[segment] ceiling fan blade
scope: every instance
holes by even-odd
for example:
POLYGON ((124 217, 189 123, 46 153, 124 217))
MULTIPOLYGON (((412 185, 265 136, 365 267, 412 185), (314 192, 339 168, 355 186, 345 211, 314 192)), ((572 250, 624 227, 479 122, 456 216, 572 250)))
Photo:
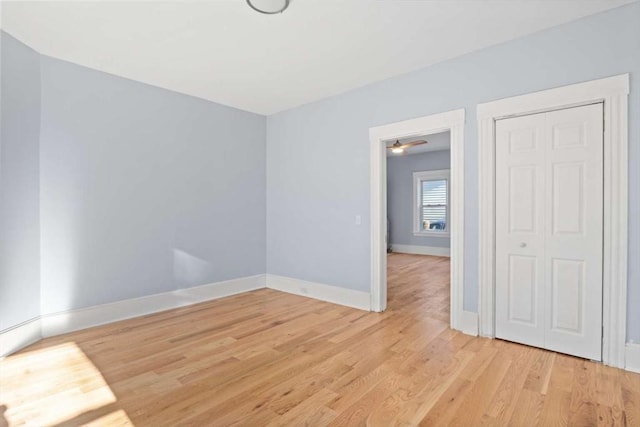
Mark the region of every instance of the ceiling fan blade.
POLYGON ((410 147, 414 146, 428 143, 428 141, 424 140, 415 140, 417 141, 413 141, 402 144, 402 147, 410 147))

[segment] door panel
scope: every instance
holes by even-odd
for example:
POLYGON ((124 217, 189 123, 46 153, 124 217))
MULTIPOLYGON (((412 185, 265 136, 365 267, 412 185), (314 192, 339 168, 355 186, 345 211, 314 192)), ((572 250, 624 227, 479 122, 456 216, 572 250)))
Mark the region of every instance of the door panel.
POLYGON ((603 174, 602 103, 587 106, 496 121, 496 336, 501 338, 597 360, 601 360, 602 290, 603 174))
POLYGON ((545 317, 549 323, 545 339, 546 348, 595 360, 601 360, 602 316, 603 175, 603 107, 601 103, 587 106, 562 110, 545 114, 550 140, 548 144, 546 174, 550 193, 553 194, 546 206, 546 218, 552 225, 546 229, 545 244, 547 253, 546 264, 547 303, 548 311, 545 317))
POLYGON ((535 152, 537 148, 538 144, 537 145, 538 140, 535 128, 526 127, 522 129, 514 129, 509 132, 509 149, 511 154, 535 152))
POLYGON ((537 273, 537 261, 536 257, 529 256, 511 255, 509 258, 509 273, 508 292, 509 296, 508 313, 508 320, 511 322, 523 322, 535 327, 537 319, 536 294, 537 290, 536 284, 538 280, 537 273))
POLYGON ((583 234, 583 225, 585 212, 584 199, 584 162, 573 162, 571 163, 558 163, 554 164, 551 172, 552 202, 552 230, 555 235, 562 234, 583 234))
POLYGON ((496 169, 496 193, 506 195, 496 199, 496 336, 515 341, 524 342, 540 347, 544 346, 544 295, 543 290, 544 270, 544 235, 543 231, 544 206, 541 202, 544 192, 544 171, 542 167, 544 156, 544 116, 534 115, 497 122, 496 164, 502 166, 496 169))
POLYGON ((570 332, 579 334, 583 333, 583 319, 584 291, 584 262, 580 261, 563 259, 552 259, 552 297, 551 301, 552 309, 552 316, 551 329, 560 332, 570 332))
POLYGON ((528 165, 526 166, 518 166, 510 168, 509 181, 509 189, 510 193, 509 198, 509 231, 512 233, 518 232, 527 233, 536 233, 535 217, 536 211, 536 167, 528 165))
MULTIPOLYGON (((562 149, 579 148, 584 146, 585 141, 586 125, 584 122, 566 122, 562 123, 551 124, 552 136, 552 146, 553 150, 562 149)), ((557 111, 550 114, 556 115, 557 111)))

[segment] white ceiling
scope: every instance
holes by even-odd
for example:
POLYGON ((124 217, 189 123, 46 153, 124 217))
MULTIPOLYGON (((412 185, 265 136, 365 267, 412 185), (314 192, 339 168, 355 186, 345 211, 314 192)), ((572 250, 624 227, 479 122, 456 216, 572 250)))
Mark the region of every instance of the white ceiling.
POLYGON ((441 61, 627 3, 634 0, 295 0, 282 15, 261 15, 250 9, 243 0, 214 0, 209 1, 154 2, 4 1, 2 13, 2 29, 44 54, 124 77, 262 114, 270 114, 333 95, 373 82, 421 68, 441 61))
MULTIPOLYGON (((395 154, 390 151, 392 150, 387 150, 387 157, 403 156, 423 153, 435 151, 450 150, 450 131, 440 132, 440 133, 422 136, 403 138, 398 140, 401 143, 405 143, 418 140, 424 140, 428 142, 425 144, 418 145, 407 148, 403 154, 395 154)), ((389 147, 393 145, 397 140, 391 140, 386 142, 386 146, 389 147)))

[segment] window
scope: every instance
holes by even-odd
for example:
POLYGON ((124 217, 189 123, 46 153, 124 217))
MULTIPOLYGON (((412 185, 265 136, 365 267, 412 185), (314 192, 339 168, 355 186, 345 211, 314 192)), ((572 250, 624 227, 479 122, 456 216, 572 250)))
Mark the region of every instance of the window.
POLYGON ((449 188, 450 170, 436 170, 434 171, 414 172, 414 195, 413 199, 414 213, 414 235, 449 237, 449 188))

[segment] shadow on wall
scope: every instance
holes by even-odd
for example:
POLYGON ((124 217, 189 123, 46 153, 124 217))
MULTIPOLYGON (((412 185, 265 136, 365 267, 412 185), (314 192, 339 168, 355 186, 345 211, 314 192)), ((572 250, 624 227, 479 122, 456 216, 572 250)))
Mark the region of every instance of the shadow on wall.
MULTIPOLYGON (((47 303, 56 308, 43 313, 47 314, 76 308, 78 304, 76 300, 79 286, 78 276, 89 274, 79 270, 87 264, 81 259, 82 251, 73 237, 73 233, 65 227, 59 227, 55 237, 57 242, 58 251, 48 251, 44 261, 46 267, 47 279, 43 297, 47 303), (64 230, 69 231, 65 236, 64 230)), ((167 266, 172 273, 172 282, 169 290, 176 290, 209 284, 215 276, 216 268, 211 262, 191 254, 183 250, 174 248, 167 251, 166 263, 173 263, 167 266)))
POLYGON ((77 232, 78 216, 73 210, 65 207, 60 203, 52 203, 46 206, 50 214, 41 218, 42 229, 41 238, 41 300, 44 310, 41 314, 48 314, 76 307, 77 290, 80 286, 78 278, 82 266, 86 267, 81 257, 83 253, 83 243, 80 239, 77 232))

